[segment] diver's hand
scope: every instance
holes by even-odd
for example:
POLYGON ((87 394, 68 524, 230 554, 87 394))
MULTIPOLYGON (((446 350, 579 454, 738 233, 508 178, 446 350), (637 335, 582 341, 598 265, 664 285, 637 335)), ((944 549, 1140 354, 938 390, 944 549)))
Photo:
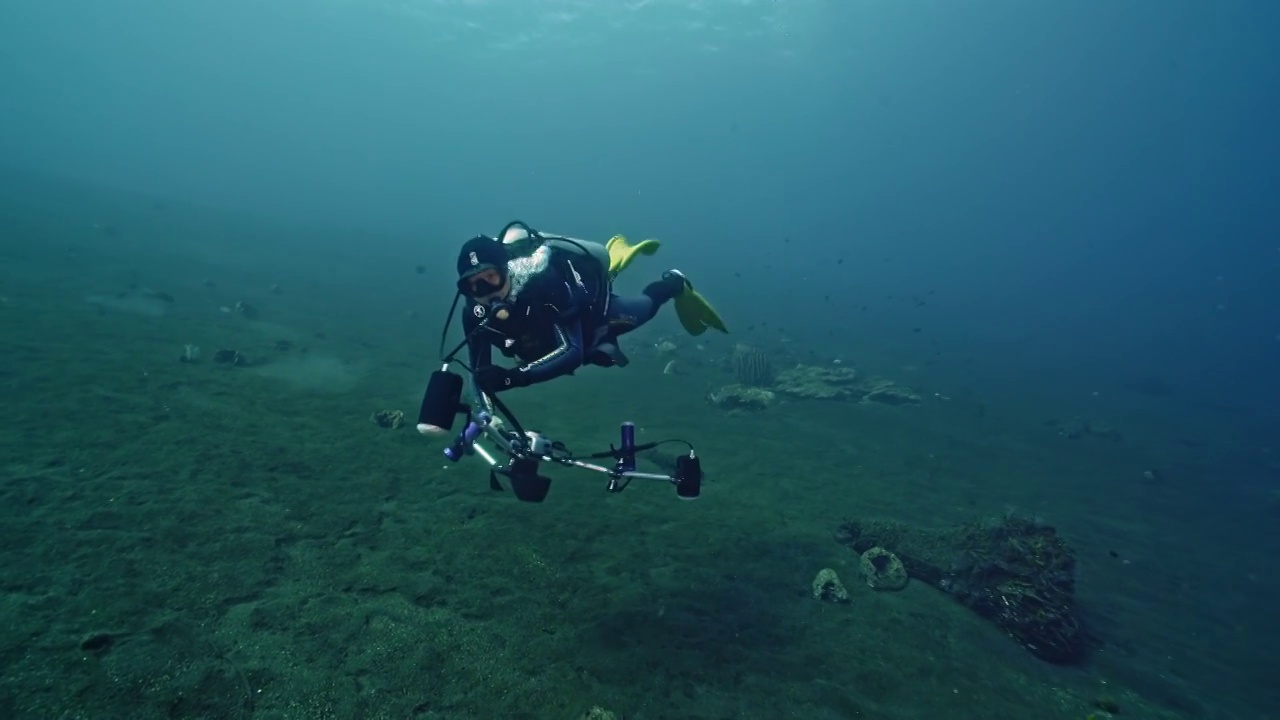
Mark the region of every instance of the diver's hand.
POLYGON ((493 437, 501 438, 502 442, 509 444, 517 440, 521 437, 518 433, 510 429, 506 423, 502 418, 495 416, 491 416, 488 422, 486 431, 493 437))
POLYGON ((490 365, 475 369, 474 378, 476 384, 482 392, 491 394, 518 387, 523 387, 529 384, 527 374, 517 369, 511 369, 490 365))

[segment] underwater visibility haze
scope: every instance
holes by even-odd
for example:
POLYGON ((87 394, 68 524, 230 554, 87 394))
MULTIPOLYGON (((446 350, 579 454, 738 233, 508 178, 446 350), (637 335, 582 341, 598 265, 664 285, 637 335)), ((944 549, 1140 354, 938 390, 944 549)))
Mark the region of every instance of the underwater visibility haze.
MULTIPOLYGON (((1276 557, 1280 550, 1280 205, 1280 105, 1274 100, 1280 8, 1272 3, 793 0, 10 0, 0 5, 0 610, 0 715, 7 718, 876 718, 1262 720, 1280 709, 1276 557), (522 427, 555 442, 537 471, 552 481, 544 502, 524 502, 520 473, 491 476, 482 452, 445 458, 455 435, 414 429, 473 235, 494 236, 517 219, 545 236, 645 244, 613 284, 618 309, 667 287, 656 317, 616 339, 626 367, 595 366, 497 395, 522 427), (612 465, 622 423, 634 423, 638 478, 622 491, 572 459, 612 465), (692 297, 713 305, 728 332, 688 333, 692 297), (685 475, 699 460, 700 498, 661 478, 685 475)), ((456 310, 444 350, 461 342, 469 303, 456 310)), ((515 260, 512 299, 537 286, 515 260)))

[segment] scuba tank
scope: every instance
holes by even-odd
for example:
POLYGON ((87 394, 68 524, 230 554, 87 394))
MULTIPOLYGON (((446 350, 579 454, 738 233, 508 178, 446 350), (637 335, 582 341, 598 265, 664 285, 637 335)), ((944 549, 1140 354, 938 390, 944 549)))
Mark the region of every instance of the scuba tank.
POLYGON ((599 264, 603 273, 607 276, 610 265, 609 253, 605 246, 596 242, 555 234, 537 232, 521 221, 513 221, 507 225, 499 235, 499 240, 507 250, 509 259, 526 257, 545 245, 556 251, 562 251, 574 255, 591 257, 599 264))

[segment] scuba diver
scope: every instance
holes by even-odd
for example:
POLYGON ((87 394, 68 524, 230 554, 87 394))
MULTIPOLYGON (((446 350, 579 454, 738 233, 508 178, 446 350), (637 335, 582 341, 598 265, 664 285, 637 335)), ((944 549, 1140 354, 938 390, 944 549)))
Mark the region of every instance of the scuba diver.
POLYGON ((632 245, 623 236, 614 236, 606 245, 548 233, 540 233, 521 222, 511 222, 496 239, 481 234, 463 244, 457 262, 459 296, 468 299, 463 314, 472 378, 472 395, 486 406, 493 393, 543 382, 572 373, 584 365, 624 366, 629 362, 618 346, 619 337, 651 320, 662 306, 672 300, 682 326, 692 335, 700 335, 709 328, 728 333, 721 318, 679 270, 669 270, 635 297, 620 297, 612 292, 612 280, 640 255, 653 255, 659 248, 658 240, 648 240, 632 245), (493 364, 493 348, 520 363, 511 369, 493 364))

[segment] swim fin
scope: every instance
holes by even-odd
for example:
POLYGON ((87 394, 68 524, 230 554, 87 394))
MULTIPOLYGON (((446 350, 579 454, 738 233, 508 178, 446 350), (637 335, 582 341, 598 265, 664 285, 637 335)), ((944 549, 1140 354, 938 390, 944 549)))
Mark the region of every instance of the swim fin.
POLYGON ((673 301, 677 316, 681 324, 688 333, 695 336, 703 334, 709 327, 724 333, 729 332, 723 320, 705 298, 699 293, 693 289, 692 285, 683 274, 676 271, 668 271, 684 279, 685 285, 684 291, 675 297, 673 301))
POLYGON ((632 246, 623 235, 615 235, 604 245, 610 257, 609 275, 611 279, 627 268, 638 255, 654 255, 660 247, 660 241, 653 239, 646 239, 632 246))

